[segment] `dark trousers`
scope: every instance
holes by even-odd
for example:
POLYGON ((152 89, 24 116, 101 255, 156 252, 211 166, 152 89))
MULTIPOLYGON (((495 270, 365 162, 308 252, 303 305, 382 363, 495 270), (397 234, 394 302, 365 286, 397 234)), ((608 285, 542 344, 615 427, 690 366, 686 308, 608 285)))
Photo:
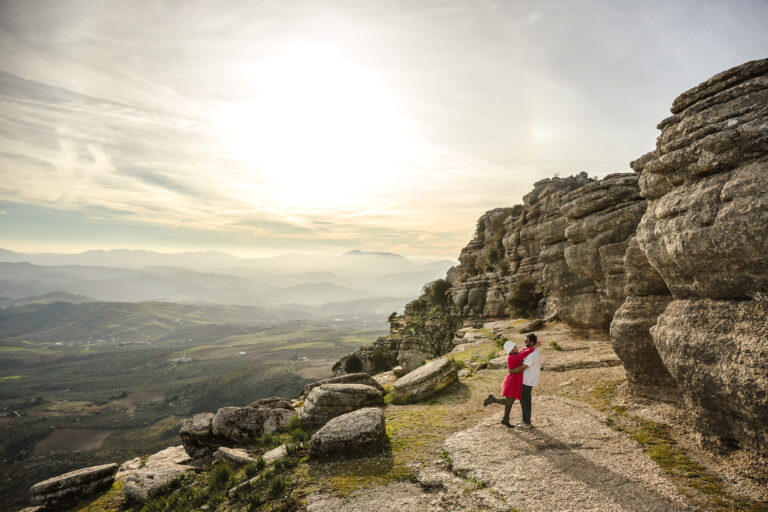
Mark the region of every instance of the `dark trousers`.
POLYGON ((523 385, 522 388, 521 406, 522 410, 522 418, 523 422, 527 423, 531 423, 532 398, 531 397, 533 386, 523 385))

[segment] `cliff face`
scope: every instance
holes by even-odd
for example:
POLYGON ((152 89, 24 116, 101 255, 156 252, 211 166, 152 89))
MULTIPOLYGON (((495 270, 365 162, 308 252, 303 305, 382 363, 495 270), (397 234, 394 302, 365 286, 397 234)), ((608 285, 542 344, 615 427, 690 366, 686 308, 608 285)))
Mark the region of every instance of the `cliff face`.
POLYGON ((633 173, 608 175, 603 180, 593 180, 582 174, 564 179, 554 178, 536 183, 533 191, 525 196, 523 205, 487 212, 479 221, 476 236, 461 252, 459 265, 449 271, 454 315, 467 318, 508 316, 507 302, 514 284, 525 277, 538 281, 545 298, 540 308, 545 315, 558 317, 579 333, 606 334, 614 313, 625 299, 623 255, 647 204, 640 195, 637 175, 633 173))
MULTIPOLYGON (((541 295, 537 315, 561 320, 578 334, 610 334, 614 349, 623 362, 631 389, 640 396, 669 401, 684 400, 707 440, 724 447, 745 447, 768 456, 768 379, 766 369, 768 358, 768 59, 749 62, 722 73, 676 98, 672 107, 673 115, 660 123, 656 149, 630 164, 635 173, 609 175, 599 181, 585 175, 543 180, 515 207, 490 210, 478 220, 476 235, 461 252, 459 265, 448 271, 447 312, 429 317, 425 324, 471 322, 510 315, 510 299, 521 280, 532 279, 541 295)), ((409 304, 404 316, 393 318, 391 335, 356 353, 366 371, 374 360, 411 369, 421 359, 447 352, 459 339, 437 343, 428 328, 413 329, 425 323, 426 294, 409 304)))
POLYGON ((768 350, 768 59, 748 63, 717 75, 678 97, 673 103, 672 116, 661 122, 656 149, 630 164, 640 176, 641 195, 648 201, 647 211, 638 226, 636 238, 625 255, 629 296, 610 326, 614 345, 626 368, 630 382, 637 393, 651 395, 681 393, 697 420, 701 430, 711 441, 728 446, 739 446, 768 453, 764 440, 768 437, 768 381, 766 370, 768 350))

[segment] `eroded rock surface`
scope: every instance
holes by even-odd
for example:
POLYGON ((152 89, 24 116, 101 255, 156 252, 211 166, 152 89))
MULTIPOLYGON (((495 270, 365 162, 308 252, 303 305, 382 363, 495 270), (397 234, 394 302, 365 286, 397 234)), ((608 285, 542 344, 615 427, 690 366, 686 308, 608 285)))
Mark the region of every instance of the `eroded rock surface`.
POLYGON ((360 384, 324 384, 312 389, 306 399, 302 414, 302 420, 312 426, 319 426, 323 425, 333 418, 361 408, 383 405, 383 392, 376 387, 360 384))
POLYGON ((235 467, 247 464, 256 460, 245 450, 236 448, 219 447, 214 454, 214 458, 221 462, 228 464, 235 467))
POLYGON ((218 410, 211 423, 213 435, 226 438, 237 443, 245 443, 253 441, 266 432, 271 433, 286 427, 291 418, 299 414, 292 408, 287 409, 263 407, 256 408, 250 407, 225 407, 218 410))
POLYGON ((60 475, 35 484, 30 489, 30 501, 32 505, 42 506, 52 509, 63 508, 66 504, 74 502, 94 492, 108 488, 112 484, 118 465, 113 463, 83 468, 60 475))
POLYGON ((384 412, 379 408, 363 408, 332 419, 313 435, 309 442, 310 457, 319 458, 350 453, 368 451, 380 446, 386 439, 385 419, 384 412))
POLYGON ((451 360, 447 358, 440 358, 428 363, 399 379, 395 383, 393 389, 395 403, 409 403, 421 401, 458 382, 458 370, 451 360))
POLYGON ((185 473, 194 471, 194 467, 190 465, 191 459, 182 445, 165 449, 150 456, 144 462, 138 457, 126 462, 121 465, 115 478, 124 482, 124 495, 131 501, 143 502, 156 494, 164 487, 185 473))
POLYGON ((366 373, 349 373, 318 381, 308 384, 304 389, 301 396, 302 400, 306 398, 314 388, 327 384, 361 384, 373 387, 384 393, 384 387, 376 380, 366 373))
POLYGON ((766 454, 766 362, 768 313, 764 305, 768 291, 768 78, 768 59, 744 64, 717 75, 680 96, 673 104, 672 116, 662 121, 656 149, 630 164, 640 175, 641 194, 648 200, 648 208, 637 228, 637 250, 625 256, 636 263, 635 271, 629 271, 627 286, 630 296, 616 316, 612 329, 615 348, 622 358, 635 391, 656 397, 660 388, 669 387, 669 395, 681 394, 692 410, 706 438, 727 447, 742 446, 766 454), (712 353, 708 345, 729 347, 723 352, 712 353), (670 378, 665 380, 662 367, 669 372, 670 378))
POLYGON ((212 422, 215 415, 212 413, 200 413, 184 420, 180 429, 179 434, 185 450, 192 458, 200 458, 211 454, 220 446, 229 444, 232 442, 222 436, 214 434, 212 428, 212 422))

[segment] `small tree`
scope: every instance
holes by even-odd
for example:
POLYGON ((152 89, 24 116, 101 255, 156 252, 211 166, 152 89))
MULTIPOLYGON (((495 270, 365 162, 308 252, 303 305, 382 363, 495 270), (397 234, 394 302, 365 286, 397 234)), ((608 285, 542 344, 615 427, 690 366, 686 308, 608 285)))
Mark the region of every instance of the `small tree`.
POLYGON ((532 278, 525 278, 515 282, 512 286, 507 302, 511 316, 518 317, 530 317, 534 315, 538 307, 538 304, 541 298, 541 293, 536 290, 537 286, 536 280, 532 278))
POLYGON ((451 287, 451 283, 445 279, 438 279, 431 282, 424 286, 423 292, 430 306, 445 307, 448 303, 448 292, 451 287))

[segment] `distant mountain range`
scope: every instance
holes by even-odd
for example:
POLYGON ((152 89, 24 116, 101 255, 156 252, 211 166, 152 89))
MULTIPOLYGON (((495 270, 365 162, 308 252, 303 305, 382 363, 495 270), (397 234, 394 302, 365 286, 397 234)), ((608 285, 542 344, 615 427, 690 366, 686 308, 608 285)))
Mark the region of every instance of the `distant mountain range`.
POLYGON ((432 261, 416 261, 391 253, 352 251, 339 256, 319 255, 287 255, 271 258, 249 259, 218 252, 193 252, 170 254, 139 250, 88 251, 78 254, 23 254, 0 249, 0 307, 57 302, 83 303, 89 301, 122 302, 160 301, 187 304, 218 304, 252 306, 302 311, 313 317, 321 311, 331 315, 344 313, 343 307, 361 314, 399 311, 405 303, 417 295, 424 283, 444 276, 452 262, 446 260, 432 261))

